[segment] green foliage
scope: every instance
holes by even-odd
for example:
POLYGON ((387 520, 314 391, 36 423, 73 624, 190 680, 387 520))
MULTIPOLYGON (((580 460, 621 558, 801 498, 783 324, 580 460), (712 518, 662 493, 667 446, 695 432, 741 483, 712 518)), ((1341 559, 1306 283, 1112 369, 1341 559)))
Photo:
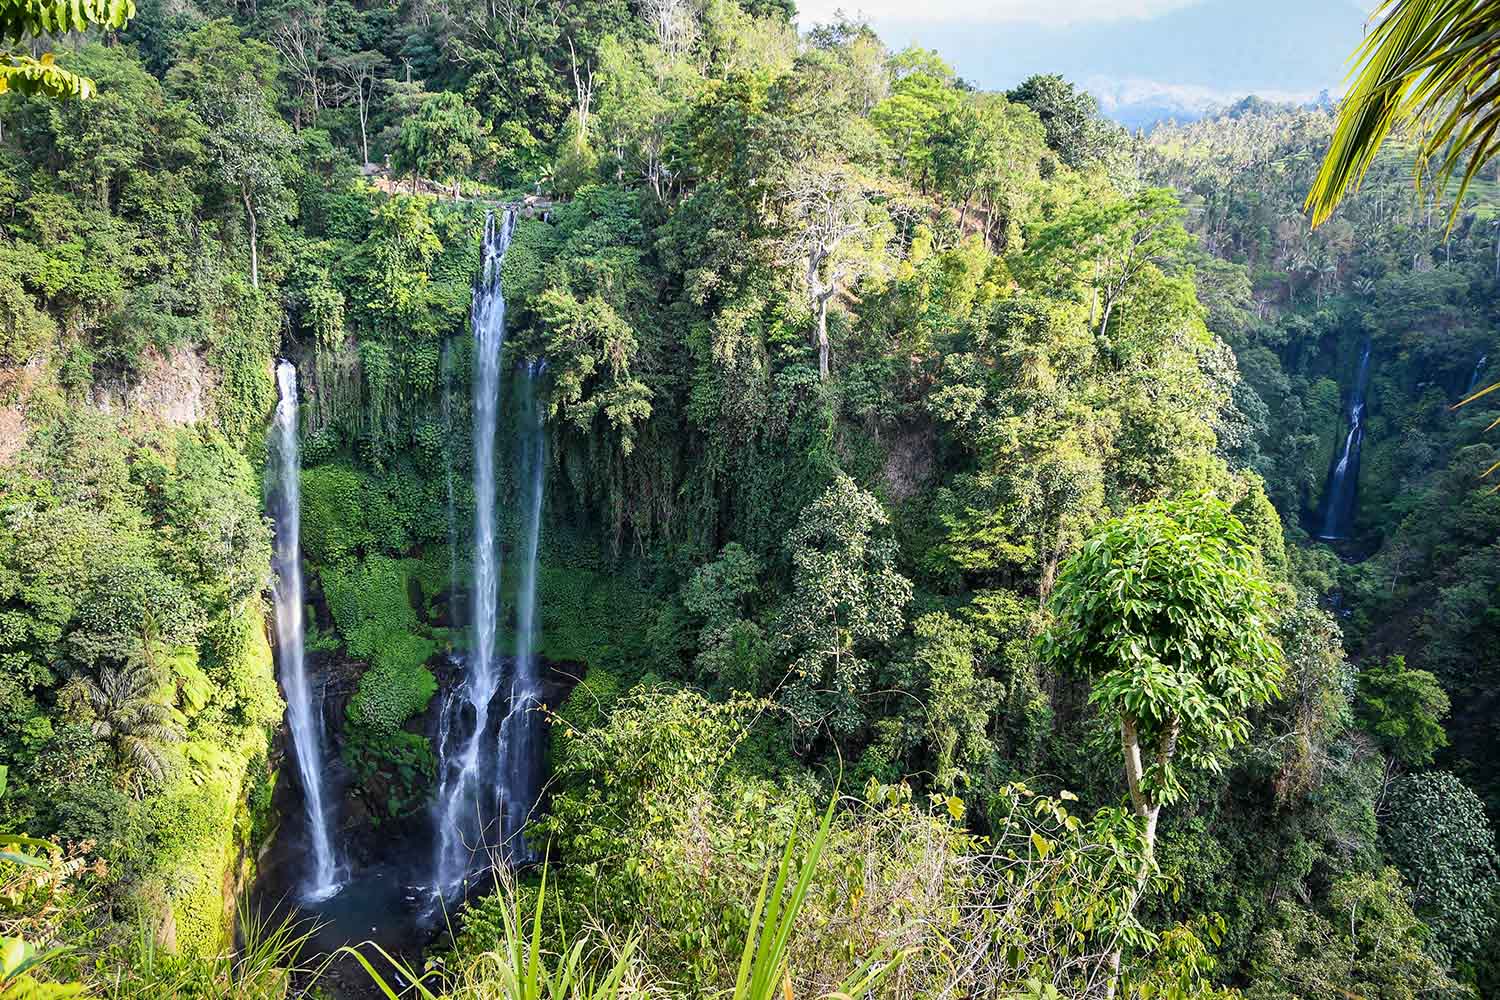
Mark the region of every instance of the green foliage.
POLYGON ((436 644, 430 640, 408 635, 390 639, 376 651, 372 667, 361 675, 358 689, 349 704, 348 712, 351 723, 365 726, 380 732, 391 732, 401 727, 408 719, 425 711, 437 687, 436 679, 425 666, 436 650, 436 644))
POLYGON ((1359 673, 1358 712, 1362 723, 1390 754, 1409 766, 1419 766, 1431 763, 1436 750, 1448 744, 1442 725, 1450 706, 1449 698, 1430 672, 1406 669, 1404 657, 1396 655, 1359 673))
POLYGON ((1082 672, 1094 680, 1090 701, 1122 726, 1132 798, 1156 805, 1173 802, 1185 794, 1177 760, 1217 770, 1223 766, 1223 753, 1248 740, 1251 732, 1246 712, 1275 698, 1285 665, 1270 628, 1270 591, 1241 523, 1218 498, 1201 496, 1147 505, 1105 525, 1064 567, 1051 603, 1056 617, 1044 644, 1047 658, 1061 668, 1082 672), (1143 749, 1154 756, 1142 767, 1143 749))
POLYGON ((437 762, 427 737, 414 733, 356 724, 347 727, 343 758, 355 775, 356 789, 368 812, 372 825, 379 826, 384 819, 398 819, 413 815, 426 806, 431 795, 437 762))
POLYGON ((890 522, 877 501, 843 475, 816 501, 803 510, 786 541, 786 554, 793 567, 793 585, 778 613, 776 650, 790 660, 790 681, 781 697, 801 729, 815 729, 825 725, 837 736, 848 736, 864 722, 859 700, 871 685, 869 651, 894 637, 903 626, 903 611, 912 594, 910 582, 897 571, 895 542, 881 535, 890 522))
POLYGON ((1245 995, 1252 1000, 1286 997, 1310 1000, 1357 991, 1359 995, 1400 1000, 1436 994, 1456 994, 1461 988, 1424 949, 1423 926, 1412 912, 1409 894, 1395 869, 1387 868, 1377 876, 1353 875, 1332 887, 1327 917, 1288 900, 1278 903, 1276 917, 1257 943, 1251 966, 1252 985, 1245 995))
MULTIPOLYGON (((940 612, 919 617, 912 625, 917 644, 914 667, 924 675, 931 695, 926 706, 927 736, 934 758, 934 786, 948 791, 992 767, 995 749, 988 736, 989 722, 997 708, 1004 689, 995 679, 981 675, 974 653, 975 637, 966 623, 940 612)), ((977 643, 984 652, 994 652, 993 640, 986 636, 977 643)))
MULTIPOLYGON (((589 937, 582 934, 556 958, 543 949, 543 920, 547 898, 547 872, 544 868, 529 921, 520 908, 519 894, 509 883, 497 884, 495 894, 484 899, 481 905, 465 908, 464 929, 458 948, 480 954, 466 962, 454 975, 461 991, 498 989, 513 1000, 549 1000, 565 996, 579 1000, 614 1000, 628 991, 636 967, 635 941, 632 937, 616 950, 612 962, 595 962, 589 937)), ((406 983, 412 984, 422 1000, 438 1000, 439 996, 423 982, 427 978, 375 945, 370 945, 406 983)), ((396 997, 394 990, 358 948, 345 948, 387 996, 396 997)))
MULTIPOLYGON (((483 211, 522 193, 564 196, 523 213, 503 268, 510 363, 546 359, 537 394, 548 416, 539 649, 551 668, 586 676, 554 717, 548 890, 476 904, 441 990, 478 996, 608 972, 590 952, 634 940, 622 991, 732 995, 746 955, 755 989, 817 997, 859 978, 872 957, 900 963, 882 988, 909 995, 1038 996, 1220 997, 1220 982, 1318 998, 1447 991, 1446 961, 1477 977, 1484 929, 1419 888, 1415 919, 1381 865, 1382 762, 1356 724, 1395 760, 1437 761, 1492 799, 1499 500, 1475 479, 1495 461, 1484 402, 1447 412, 1494 338, 1490 181, 1447 239, 1408 198, 1389 155, 1337 220, 1309 235, 1296 212, 1332 116, 1248 103, 1211 122, 1159 129, 1130 147, 1072 84, 1038 76, 1006 96, 975 91, 930 51, 888 52, 870 29, 844 20, 796 36, 786 3, 579 3, 552 17, 447 18, 388 4, 167 11, 152 0, 119 45, 81 45, 62 62, 99 83, 89 102, 6 94, 0 158, 0 361, 10 373, 0 405, 0 767, 18 790, 0 800, 0 826, 93 841, 107 865, 66 927, 119 997, 261 989, 218 960, 237 860, 269 824, 264 732, 281 717, 258 593, 270 571, 255 478, 277 355, 301 371, 305 533, 315 670, 365 663, 339 735, 354 781, 340 814, 410 832, 430 795, 435 761, 416 721, 431 707, 437 651, 462 644, 463 554, 471 511, 469 305, 483 211), (1343 437, 1351 369, 1366 338, 1375 344, 1356 538, 1310 549, 1302 529, 1343 437), (1144 750, 1135 814, 1116 808, 1118 772, 1099 748, 1120 721, 1144 750), (817 823, 837 772, 875 781, 817 823), (1075 789, 1087 807, 1013 784, 1023 774, 1075 789), (113 947, 120 918, 138 919, 148 948, 113 947), (767 918, 803 882, 797 921, 767 918), (1095 712, 1063 670, 1094 674, 1095 712), (820 844, 816 867, 783 852, 790 841, 820 844), (1445 748, 1437 684, 1454 705, 1445 748), (1154 811, 1172 797, 1194 801, 1160 823, 1154 811), (1356 682, 1339 629, 1367 668, 1356 682)), ((1382 845, 1394 861, 1415 823, 1390 811, 1382 845)), ((1416 885, 1437 862, 1406 845, 1398 860, 1416 885)), ((1470 849, 1448 877, 1485 882, 1470 849)), ((511 565, 516 517, 505 516, 501 544, 511 565)))
POLYGON ((1045 130, 1047 144, 1063 162, 1075 168, 1091 166, 1108 155, 1120 142, 1119 130, 1098 118, 1096 102, 1092 96, 1057 75, 1033 75, 1007 94, 1007 100, 1026 106, 1036 113, 1045 130))
POLYGON ((474 160, 488 130, 478 111, 468 105, 459 93, 444 91, 425 98, 414 116, 402 123, 393 151, 393 164, 399 172, 432 177, 445 182, 462 175, 474 160))
POLYGON ((1494 834, 1479 798, 1454 776, 1440 772, 1427 772, 1402 778, 1393 791, 1382 833, 1389 857, 1410 883, 1414 910, 1432 925, 1436 943, 1451 960, 1464 961, 1477 957, 1497 926, 1492 902, 1500 887, 1500 870, 1497 866, 1494 834))
MULTIPOLYGON (((421 565, 415 560, 398 560, 383 556, 373 556, 359 563, 348 562, 324 569, 321 576, 329 609, 350 654, 358 658, 371 660, 380 655, 390 641, 416 632, 419 621, 411 600, 412 578, 421 565)), ((396 655, 399 662, 410 662, 410 648, 396 655)), ((425 662, 426 657, 420 657, 415 663, 425 662)))
POLYGON ((403 553, 407 547, 406 523, 384 493, 368 475, 345 465, 324 465, 303 470, 301 480, 303 546, 309 558, 318 566, 336 567, 351 556, 374 552, 403 553))
MULTIPOLYGON (((18 0, 0 11, 0 41, 9 45, 37 39, 45 35, 62 36, 72 32, 82 33, 94 27, 118 30, 124 28, 137 11, 133 0, 18 0)), ((72 97, 86 100, 95 94, 95 86, 92 80, 73 73, 56 64, 54 55, 49 52, 37 57, 32 54, 6 54, 0 58, 0 93, 13 89, 24 94, 40 94, 56 98, 72 97)))

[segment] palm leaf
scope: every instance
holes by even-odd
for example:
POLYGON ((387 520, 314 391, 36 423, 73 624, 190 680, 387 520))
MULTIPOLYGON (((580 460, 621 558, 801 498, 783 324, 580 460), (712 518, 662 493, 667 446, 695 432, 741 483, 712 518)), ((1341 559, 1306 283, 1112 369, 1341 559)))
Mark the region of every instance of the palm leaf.
POLYGON ((1419 190, 1435 156, 1439 159, 1431 177, 1439 192, 1467 159, 1449 215, 1450 228, 1474 175, 1495 156, 1500 120, 1500 79, 1500 0, 1385 0, 1375 14, 1375 24, 1354 55, 1350 90, 1341 104, 1333 139, 1304 205, 1315 227, 1328 219, 1345 193, 1360 186, 1382 144, 1396 129, 1419 125, 1430 129, 1420 140, 1415 176, 1419 190))

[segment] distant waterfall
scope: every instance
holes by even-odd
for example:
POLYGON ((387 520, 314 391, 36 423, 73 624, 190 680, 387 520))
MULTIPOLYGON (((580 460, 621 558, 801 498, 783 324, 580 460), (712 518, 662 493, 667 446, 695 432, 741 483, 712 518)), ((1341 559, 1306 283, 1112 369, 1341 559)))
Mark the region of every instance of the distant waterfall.
POLYGON ((1324 498, 1322 524, 1318 537, 1327 540, 1334 540, 1346 537, 1352 520, 1358 480, 1360 451, 1364 435, 1364 415, 1371 345, 1368 339, 1363 348, 1356 379, 1350 394, 1349 428, 1342 447, 1331 470, 1324 498))
POLYGON ((274 588, 279 673, 287 704, 287 718, 302 785, 313 863, 304 891, 311 900, 325 899, 338 891, 338 871, 325 810, 322 773, 325 756, 320 712, 315 714, 305 664, 303 614, 304 594, 300 563, 300 457, 298 435, 296 369, 289 361, 278 361, 276 375, 280 396, 275 412, 271 444, 275 480, 270 499, 275 528, 274 566, 276 578, 274 588))
POLYGON ((516 598, 516 653, 511 682, 510 707, 499 731, 499 763, 501 832, 505 855, 513 864, 533 857, 521 834, 538 797, 542 720, 537 710, 541 696, 536 660, 539 631, 537 621, 537 573, 545 471, 544 419, 536 396, 536 383, 545 371, 545 362, 533 362, 521 373, 517 395, 518 481, 522 490, 520 569, 516 598))
POLYGON ((458 887, 471 869, 474 852, 482 850, 493 822, 488 807, 495 799, 482 777, 488 770, 484 744, 491 704, 500 684, 497 645, 500 569, 496 532, 496 497, 495 454, 506 308, 501 279, 504 257, 516 223, 513 210, 497 222, 492 212, 486 219, 483 241, 483 266, 474 288, 470 322, 474 338, 473 423, 475 519, 471 622, 475 642, 466 659, 466 677, 461 697, 450 696, 440 723, 439 788, 434 808, 438 836, 434 889, 442 895, 458 887))
POLYGON ((1461 398, 1466 398, 1474 393, 1478 387, 1481 378, 1487 365, 1487 354, 1482 354, 1477 361, 1474 367, 1466 388, 1463 393, 1461 398))

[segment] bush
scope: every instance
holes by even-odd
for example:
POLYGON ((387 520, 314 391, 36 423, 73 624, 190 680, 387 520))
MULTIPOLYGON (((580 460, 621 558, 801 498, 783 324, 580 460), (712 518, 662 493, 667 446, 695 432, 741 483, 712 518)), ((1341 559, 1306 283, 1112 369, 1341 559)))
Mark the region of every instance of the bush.
POLYGON ((1476 957, 1496 924, 1491 902, 1500 890, 1500 879, 1497 874, 1494 836, 1479 797, 1451 773, 1429 772, 1407 776, 1396 787, 1383 833, 1388 855, 1412 886, 1416 911, 1432 926, 1438 943, 1451 957, 1460 960, 1476 957))
POLYGON ((372 823, 378 825, 383 817, 396 818, 416 812, 426 806, 436 763, 429 741, 423 736, 401 730, 385 732, 362 725, 350 725, 343 754, 344 759, 354 773, 356 790, 370 811, 372 823))
POLYGON ((366 548, 373 540, 366 518, 364 476, 347 466, 331 465, 303 470, 301 478, 302 520, 301 541, 308 558, 317 565, 331 566, 366 548))
POLYGON ((387 734, 399 729, 411 717, 425 711, 437 687, 436 678, 424 665, 436 651, 436 642, 414 635, 401 635, 393 638, 375 654, 374 665, 361 676, 358 688, 347 709, 349 721, 387 734))
POLYGON ((410 580, 421 566, 416 560, 396 560, 381 556, 372 556, 363 563, 353 564, 347 563, 323 570, 321 577, 329 609, 351 655, 360 659, 371 660, 396 637, 417 632, 422 627, 410 599, 410 580))

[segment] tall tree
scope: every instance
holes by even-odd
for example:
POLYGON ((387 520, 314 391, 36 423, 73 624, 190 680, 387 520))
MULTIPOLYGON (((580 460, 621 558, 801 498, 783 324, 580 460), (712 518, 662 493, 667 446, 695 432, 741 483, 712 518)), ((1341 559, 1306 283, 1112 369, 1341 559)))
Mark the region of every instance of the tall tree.
POLYGON ((1222 753, 1249 739, 1247 710, 1276 698, 1284 670, 1281 651, 1272 637, 1271 592, 1245 528, 1224 502, 1207 495, 1144 505, 1102 527, 1062 569, 1051 604, 1056 619, 1043 648, 1055 665, 1084 674, 1094 681, 1090 701, 1118 724, 1131 803, 1146 825, 1147 843, 1153 845, 1160 808, 1182 797, 1179 761, 1219 769, 1222 753))
POLYGON ((884 273, 889 264, 886 248, 889 224, 865 196, 862 183, 853 169, 843 164, 810 163, 795 170, 781 194, 785 208, 785 231, 778 248, 782 262, 800 268, 807 301, 815 319, 815 336, 820 377, 826 381, 829 375, 830 351, 827 321, 829 303, 851 282, 863 276, 884 273))
POLYGON ((222 183, 244 212, 249 241, 252 285, 259 288, 260 272, 259 237, 268 215, 284 216, 287 206, 285 171, 293 145, 291 130, 276 111, 278 59, 274 49, 262 42, 244 38, 232 22, 222 19, 209 22, 183 39, 179 58, 168 73, 167 83, 171 92, 190 101, 208 128, 208 144, 222 183))
MULTIPOLYGON (((1105 525, 1063 568, 1051 604, 1056 619, 1044 641, 1044 653, 1055 666, 1088 676, 1093 682, 1090 702, 1118 727, 1130 802, 1144 829, 1145 855, 1141 883, 1152 865, 1161 807, 1182 798, 1181 763, 1220 769, 1223 754, 1251 736, 1247 711, 1276 697, 1284 669, 1282 653, 1272 636, 1270 592, 1246 530, 1224 502, 1209 496, 1146 504, 1105 525)), ((1119 951, 1111 957, 1111 967, 1118 969, 1119 951)))
POLYGON ((361 153, 361 163, 367 166, 370 162, 368 128, 373 100, 380 83, 380 73, 388 60, 378 51, 361 51, 339 57, 333 64, 343 80, 342 97, 355 100, 360 129, 361 153))
POLYGON ((1047 143, 1064 163, 1076 169, 1082 169, 1104 158, 1124 136, 1121 129, 1099 118, 1097 103, 1093 97, 1058 75, 1034 75, 1006 94, 1007 100, 1030 107, 1039 117, 1046 131, 1047 143))
POLYGON ((403 122, 397 138, 393 163, 397 170, 411 175, 414 189, 417 177, 424 174, 453 184, 455 197, 459 194, 459 179, 478 156, 488 131, 477 110, 467 104, 461 94, 445 91, 425 98, 416 115, 403 122))

